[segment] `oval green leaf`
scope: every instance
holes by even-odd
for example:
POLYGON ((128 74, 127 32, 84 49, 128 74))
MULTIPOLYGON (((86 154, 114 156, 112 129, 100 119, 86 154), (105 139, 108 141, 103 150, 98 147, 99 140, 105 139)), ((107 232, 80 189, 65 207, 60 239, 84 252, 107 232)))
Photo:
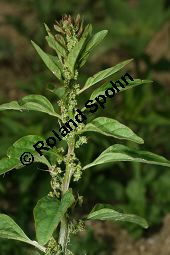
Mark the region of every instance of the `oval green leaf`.
POLYGON ((140 144, 145 142, 143 140, 143 139, 136 135, 131 129, 126 126, 122 124, 116 120, 110 118, 104 117, 100 117, 95 119, 86 125, 84 129, 81 131, 82 133, 91 131, 93 132, 97 132, 107 136, 111 136, 120 139, 124 139, 132 141, 140 144))
POLYGON ((66 212, 68 208, 72 205, 74 201, 74 197, 71 191, 70 190, 66 192, 61 201, 60 201, 56 198, 52 198, 47 196, 39 200, 37 204, 34 209, 34 215, 37 239, 40 244, 45 245, 49 240, 53 234, 54 231, 60 222, 62 218, 66 212))
POLYGON ((51 56, 44 52, 37 44, 32 41, 31 41, 34 47, 41 58, 50 71, 60 80, 62 80, 62 77, 61 72, 59 68, 55 63, 51 57, 51 56))
POLYGON ((146 220, 143 218, 139 216, 131 214, 126 214, 118 212, 115 210, 108 208, 103 208, 95 211, 94 210, 88 215, 87 219, 90 220, 108 220, 116 222, 117 221, 129 222, 137 224, 144 228, 148 228, 148 224, 146 220))
POLYGON ((18 140, 8 149, 7 153, 7 157, 4 158, 0 160, 0 175, 5 173, 13 169, 18 169, 23 167, 23 165, 20 160, 21 155, 26 152, 30 152, 33 155, 34 159, 35 162, 39 162, 45 164, 49 167, 51 167, 50 163, 49 162, 45 157, 46 156, 40 156, 35 150, 33 146, 36 142, 40 141, 44 141, 44 139, 42 137, 34 135, 29 135, 23 137, 18 140))
POLYGON ((109 77, 113 77, 112 78, 114 77, 112 76, 116 74, 128 64, 133 60, 131 59, 129 60, 127 60, 120 63, 113 67, 108 68, 99 72, 91 77, 88 78, 84 86, 79 92, 79 94, 81 93, 90 87, 103 80, 109 77))
POLYGON ((84 65, 90 52, 104 39, 108 32, 108 30, 103 30, 99 32, 94 35, 89 41, 85 47, 85 49, 82 54, 82 56, 80 60, 81 64, 81 68, 84 65))
POLYGON ((11 239, 27 243, 37 248, 43 252, 45 253, 46 249, 46 248, 42 246, 35 241, 30 240, 19 226, 15 223, 13 219, 8 216, 4 214, 0 214, 0 238, 11 239))
POLYGON ((98 158, 97 158, 91 163, 83 167, 84 170, 93 166, 103 164, 121 161, 126 161, 143 163, 150 164, 160 165, 168 167, 170 167, 170 161, 165 158, 162 156, 157 155, 148 151, 141 151, 136 149, 134 150, 126 146, 118 144, 114 144, 116 145, 111 146, 100 154, 98 158))
POLYGON ((8 216, 4 214, 0 214, 0 236, 1 238, 12 239, 28 243, 30 243, 32 242, 26 235, 20 227, 8 216))
POLYGON ((14 101, 0 105, 0 111, 7 110, 17 110, 21 111, 24 110, 28 110, 37 111, 49 114, 49 115, 61 118, 61 116, 55 112, 55 111, 52 105, 49 100, 45 97, 41 95, 29 95, 24 97, 19 101, 20 102, 14 101))
MULTIPOLYGON (((131 89, 135 87, 140 85, 152 83, 152 81, 150 80, 144 80, 136 79, 133 81, 129 80, 128 83, 128 85, 124 88, 123 88, 119 86, 117 86, 121 93, 122 92, 126 90, 131 89)), ((100 95, 104 95, 106 90, 109 88, 113 88, 111 84, 112 83, 106 83, 104 84, 95 90, 93 92, 90 97, 90 100, 92 100, 96 98, 96 97, 100 95)), ((117 91, 116 93, 118 93, 117 91)))

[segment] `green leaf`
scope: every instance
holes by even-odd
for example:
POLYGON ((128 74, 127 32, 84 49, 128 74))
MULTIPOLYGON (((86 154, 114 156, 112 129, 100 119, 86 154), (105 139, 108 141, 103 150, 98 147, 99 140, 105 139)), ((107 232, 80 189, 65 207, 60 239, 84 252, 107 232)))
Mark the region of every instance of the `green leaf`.
POLYGON ((83 53, 82 54, 81 61, 81 65, 82 67, 85 62, 84 59, 86 59, 90 52, 91 51, 92 51, 94 47, 95 47, 104 39, 108 32, 108 30, 103 30, 99 32, 94 35, 87 44, 83 53), (83 59, 83 64, 82 62, 83 59))
POLYGON ((143 139, 138 136, 129 128, 122 124, 116 120, 105 117, 100 117, 95 119, 86 125, 84 129, 81 131, 82 133, 91 131, 93 132, 97 132, 107 136, 111 136, 120 139, 124 139, 132 141, 138 143, 144 143, 143 139))
POLYGON ((4 214, 0 214, 0 236, 1 238, 12 239, 24 242, 31 244, 32 242, 25 234, 21 228, 8 216, 4 214))
POLYGON ((54 37, 53 36, 51 33, 50 29, 46 23, 44 23, 44 26, 47 33, 50 37, 54 37))
POLYGON ((52 89, 47 89, 54 94, 60 99, 64 96, 65 92, 65 88, 63 87, 60 87, 52 89))
POLYGON ((56 165, 56 159, 60 160, 62 162, 64 159, 62 155, 58 152, 57 148, 52 148, 54 149, 50 149, 49 151, 43 151, 43 154, 48 160, 52 166, 56 165))
POLYGON ((108 208, 104 208, 94 211, 94 210, 88 215, 87 219, 90 220, 103 220, 118 221, 129 222, 137 224, 143 227, 144 228, 148 228, 148 224, 146 220, 143 218, 142 217, 131 214, 126 214, 118 212, 115 210, 108 208))
POLYGON ((87 44, 85 50, 85 54, 90 51, 95 47, 104 39, 108 32, 108 30, 103 30, 99 32, 94 35, 87 44))
MULTIPOLYGON (((48 55, 55 64, 60 70, 61 74, 61 76, 63 76, 63 70, 62 65, 57 56, 53 56, 48 54, 48 55)), ((62 79, 62 77, 60 78, 62 79)))
POLYGON ((42 50, 37 44, 32 41, 31 41, 34 47, 41 58, 50 71, 60 80, 62 80, 62 77, 61 72, 58 66, 57 66, 53 60, 53 58, 42 50))
MULTIPOLYGON (((120 91, 121 92, 126 90, 131 89, 135 87, 140 85, 152 83, 152 81, 150 80, 145 80, 135 79, 134 81, 130 81, 129 79, 128 83, 130 83, 124 88, 123 88, 119 86, 117 86, 120 91)), ((92 100, 96 98, 96 97, 100 95, 104 95, 106 90, 107 90, 107 89, 112 87, 113 88, 111 84, 110 83, 106 83, 104 84, 95 90, 94 91, 91 95, 90 98, 92 100)), ((116 93, 118 93, 117 91, 116 93)))
POLYGON ((0 238, 11 239, 27 243, 37 248, 45 253, 46 249, 46 248, 42 246, 35 241, 30 240, 19 226, 15 223, 13 219, 8 216, 4 214, 0 214, 0 238))
POLYGON ((60 202, 57 198, 54 198, 46 196, 39 200, 37 204, 34 209, 34 216, 36 232, 36 236, 39 243, 40 242, 42 244, 46 244, 51 237, 56 227, 56 222, 55 215, 59 208, 60 202))
POLYGON ((17 167, 22 166, 21 162, 19 162, 15 157, 14 159, 12 158, 10 159, 6 157, 1 159, 0 160, 0 175, 5 173, 17 167))
POLYGON ((50 36, 46 36, 46 39, 48 43, 49 47, 50 47, 55 50, 58 55, 61 56, 65 57, 66 56, 66 52, 65 48, 60 45, 56 40, 55 38, 50 36))
POLYGON ((49 167, 51 167, 50 163, 48 161, 44 156, 40 156, 35 150, 33 146, 36 142, 40 141, 44 141, 44 139, 42 137, 34 135, 30 135, 22 137, 18 140, 8 149, 7 153, 7 157, 4 158, 0 160, 0 175, 5 173, 15 168, 18 169, 22 167, 23 167, 23 165, 20 160, 21 155, 26 152, 28 152, 32 154, 35 162, 40 162, 47 165, 49 167))
POLYGON ((113 77, 112 78, 114 77, 112 76, 116 74, 128 64, 133 60, 131 59, 129 60, 127 60, 120 63, 113 67, 111 67, 107 69, 101 71, 91 77, 89 77, 84 86, 80 91, 79 94, 81 93, 90 87, 103 80, 109 77, 113 77))
POLYGON ((147 151, 141 151, 136 149, 134 150, 126 146, 118 144, 114 144, 116 145, 111 146, 100 154, 98 158, 97 158, 91 163, 85 166, 83 169, 84 170, 93 166, 101 164, 116 162, 120 161, 124 161, 137 162, 149 164, 161 165, 163 166, 170 167, 170 161, 163 157, 147 151))
POLYGON ((0 105, 0 111, 5 110, 18 110, 20 111, 25 110, 29 110, 43 112, 56 117, 61 118, 59 114, 56 113, 52 105, 49 100, 45 97, 41 95, 29 95, 24 97, 19 101, 21 102, 14 101, 0 105))
POLYGON ((29 110, 38 111, 46 113, 53 116, 58 116, 54 110, 53 106, 52 105, 49 100, 45 97, 40 95, 29 95, 27 96, 23 97, 21 101, 24 107, 25 108, 29 110))
POLYGON ((88 37, 91 33, 92 29, 92 26, 91 25, 87 25, 80 40, 80 41, 77 42, 73 49, 72 49, 68 55, 67 62, 67 64, 71 72, 74 73, 74 71, 75 65, 77 61, 81 51, 88 37))
POLYGON ((23 109, 18 103, 17 101, 12 101, 9 103, 7 103, 0 105, 0 111, 7 110, 15 110, 22 111, 23 109))
POLYGON ((49 28, 45 23, 44 25, 47 32, 48 36, 46 36, 46 39, 48 43, 49 47, 50 47, 55 50, 57 54, 61 57, 61 56, 64 57, 66 56, 67 51, 55 38, 52 34, 49 28))
POLYGON ((47 196, 39 200, 37 204, 34 209, 34 215, 36 231, 36 234, 38 242, 43 245, 47 243, 53 234, 54 231, 57 227, 62 218, 68 209, 73 203, 74 201, 74 197, 71 191, 69 189, 64 195, 61 201, 60 201, 56 198, 52 198, 47 196))

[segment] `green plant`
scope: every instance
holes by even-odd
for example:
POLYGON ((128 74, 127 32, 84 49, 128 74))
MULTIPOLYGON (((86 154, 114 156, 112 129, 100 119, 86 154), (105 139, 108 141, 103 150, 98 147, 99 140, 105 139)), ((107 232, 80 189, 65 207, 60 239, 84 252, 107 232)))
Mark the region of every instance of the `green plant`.
MULTIPOLYGON (((79 181, 85 170, 97 165, 116 162, 126 161, 160 165, 170 167, 170 162, 163 157, 146 151, 141 151, 133 149, 121 144, 112 145, 101 153, 94 161, 83 166, 77 156, 77 151, 83 144, 87 143, 87 139, 83 134, 90 131, 114 138, 123 139, 141 144, 144 141, 130 129, 124 125, 115 120, 104 117, 100 117, 93 120, 86 124, 82 124, 65 136, 58 146, 48 151, 44 151, 44 155, 41 156, 34 150, 33 145, 40 140, 45 142, 45 139, 36 135, 30 135, 22 137, 11 146, 7 152, 7 157, 0 160, 0 174, 4 174, 10 170, 21 168, 20 156, 26 151, 34 155, 35 162, 39 162, 45 164, 51 177, 51 192, 46 196, 39 200, 34 209, 35 228, 37 241, 33 241, 27 237, 21 228, 8 216, 4 214, 0 214, 0 237, 5 238, 18 240, 30 244, 46 254, 73 254, 70 249, 69 244, 70 237, 85 228, 85 221, 90 220, 97 220, 124 221, 135 223, 145 228, 148 227, 147 221, 139 216, 118 212, 110 205, 97 204, 88 215, 83 217, 77 216, 77 210, 83 201, 83 197, 78 194, 70 188, 70 183, 79 181)), ((54 123, 55 127, 59 124, 60 128, 67 120, 74 119, 76 112, 76 108, 82 108, 80 101, 81 94, 85 91, 105 79, 106 83, 93 91, 91 98, 94 98, 100 94, 104 93, 106 89, 110 87, 107 79, 117 80, 117 77, 121 75, 122 69, 131 61, 126 61, 98 73, 88 79, 83 87, 80 89, 78 77, 80 68, 84 65, 94 47, 98 45, 108 33, 104 30, 92 35, 92 26, 88 25, 84 28, 83 23, 79 15, 74 19, 70 16, 65 15, 60 22, 57 22, 54 27, 58 34, 53 36, 49 28, 45 25, 48 35, 46 39, 50 47, 56 52, 56 56, 52 56, 45 53, 38 45, 33 42, 34 47, 46 65, 63 85, 61 88, 53 91, 60 99, 57 104, 55 109, 48 99, 40 95, 30 95, 23 98, 18 102, 14 101, 1 105, 0 110, 17 110, 19 111, 30 110, 42 112, 54 117, 55 121, 54 123)), ((135 80, 129 82, 129 86, 124 89, 120 87, 121 91, 132 88, 135 86, 149 83, 149 81, 135 80)), ((91 115, 87 111, 83 108, 87 115, 91 115)), ((86 154, 86 149, 81 148, 86 154)))
POLYGON ((131 56, 135 56, 136 58, 141 57, 144 53, 146 47, 153 37, 154 35, 169 18, 170 12, 169 8, 165 7, 165 0, 158 0, 155 5, 155 0, 146 1, 148 0, 140 0, 135 4, 131 5, 128 1, 118 0, 104 0, 103 3, 105 7, 110 19, 108 20, 112 25, 114 21, 114 27, 111 32, 115 39, 119 44, 123 48, 127 49, 131 56))
MULTIPOLYGON (((168 156, 169 146, 168 131, 170 123, 169 120, 169 110, 168 87, 164 84, 160 84, 157 79, 160 79, 162 70, 165 73, 169 67, 169 62, 165 53, 162 57, 154 61, 155 50, 148 51, 149 47, 155 40, 158 34, 164 36, 163 31, 169 18, 170 11, 169 7, 164 0, 152 1, 142 0, 137 1, 109 0, 103 0, 103 5, 107 14, 97 25, 105 27, 110 25, 110 37, 106 43, 105 48, 106 52, 110 48, 114 51, 120 52, 120 56, 124 55, 134 58, 133 69, 138 77, 143 77, 152 79, 157 86, 143 86, 123 93, 122 99, 118 106, 119 112, 113 111, 111 116, 117 115, 117 120, 123 120, 126 125, 130 125, 132 129, 137 130, 140 126, 139 135, 143 137, 148 137, 145 141, 145 147, 152 151, 156 151, 168 156), (152 136, 148 136, 148 133, 152 133, 152 136), (160 104, 163 99, 164 103, 160 104)), ((98 199, 107 198, 114 192, 115 204, 122 207, 126 208, 129 212, 133 212, 140 215, 149 220, 150 224, 150 229, 158 226, 169 211, 169 204, 166 196, 158 202, 158 197, 163 196, 159 193, 168 185, 166 181, 168 176, 168 171, 163 171, 163 167, 159 167, 156 172, 154 165, 149 172, 147 166, 139 165, 136 170, 136 165, 132 164, 128 176, 124 170, 121 174, 122 178, 122 183, 118 178, 114 180, 119 188, 120 192, 114 191, 116 186, 112 184, 111 177, 107 179, 107 174, 104 174, 102 189, 96 189, 96 195, 98 199), (150 206, 148 210, 148 203, 150 206)), ((135 225, 124 223, 133 236, 137 237, 141 236, 144 230, 135 225)), ((100 183, 100 175, 95 178, 95 184, 100 183)), ((121 170, 115 168, 113 175, 121 170)), ((162 49, 161 45, 157 42, 158 47, 157 50, 162 49)))

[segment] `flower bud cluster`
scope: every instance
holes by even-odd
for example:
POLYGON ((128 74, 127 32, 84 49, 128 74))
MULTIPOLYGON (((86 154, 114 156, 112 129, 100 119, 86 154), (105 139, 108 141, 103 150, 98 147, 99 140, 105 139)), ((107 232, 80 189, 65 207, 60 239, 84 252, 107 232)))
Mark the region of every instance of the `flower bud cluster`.
POLYGON ((44 254, 49 255, 60 255, 62 254, 62 250, 60 246, 60 244, 59 246, 53 237, 52 237, 48 243, 46 251, 46 253, 44 254))
POLYGON ((85 229, 85 224, 83 220, 74 220, 74 222, 72 222, 69 226, 70 233, 75 235, 76 234, 81 231, 84 231, 85 229))
POLYGON ((77 104, 76 95, 75 91, 76 90, 72 89, 69 94, 68 100, 69 104, 68 105, 68 112, 70 113, 74 112, 77 104))
POLYGON ((87 137, 85 136, 79 136, 79 139, 76 141, 75 148, 78 148, 82 146, 80 145, 87 144, 87 137))
POLYGON ((61 194, 61 190, 62 176, 61 178, 62 169, 60 167, 56 167, 53 171, 50 171, 51 179, 51 187, 53 191, 48 194, 51 197, 55 197, 59 198, 61 194))
POLYGON ((73 154, 69 155, 70 156, 66 158, 65 161, 66 164, 69 165, 69 169, 70 167, 72 174, 73 172, 73 181, 77 181, 81 178, 82 172, 82 168, 81 164, 79 160, 76 156, 74 152, 73 154))
POLYGON ((63 67, 63 71, 65 79, 65 86, 70 84, 69 83, 69 82, 72 78, 72 74, 66 62, 65 64, 64 62, 63 67))
POLYGON ((73 181, 75 181, 75 182, 80 180, 82 173, 82 167, 80 162, 78 162, 75 166, 74 168, 73 181))
POLYGON ((77 132, 80 132, 84 129, 85 125, 84 123, 80 123, 77 128, 77 132))
POLYGON ((63 123, 67 121, 68 117, 68 114, 64 100, 60 99, 62 100, 60 100, 57 102, 59 107, 60 107, 61 114, 62 120, 63 123))
MULTIPOLYGON (((72 50, 78 41, 76 34, 75 28, 74 27, 72 23, 70 26, 71 31, 72 29, 72 34, 67 33, 67 31, 66 32, 66 36, 67 48, 69 52, 72 50)), ((67 30, 67 27, 63 27, 66 29, 67 30)))

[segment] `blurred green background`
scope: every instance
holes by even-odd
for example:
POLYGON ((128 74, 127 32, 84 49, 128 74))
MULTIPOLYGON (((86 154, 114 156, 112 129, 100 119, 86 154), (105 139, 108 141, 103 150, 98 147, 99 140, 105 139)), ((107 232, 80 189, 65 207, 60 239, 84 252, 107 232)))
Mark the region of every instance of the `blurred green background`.
MULTIPOLYGON (((105 116, 112 117, 131 128, 146 141, 142 148, 164 156, 170 159, 170 99, 170 1, 158 0, 92 0, 0 0, 0 104, 6 102, 18 99, 27 94, 41 94, 47 96, 54 104, 56 99, 48 88, 52 85, 60 86, 59 84, 45 67, 30 44, 31 39, 48 51, 44 38, 45 37, 44 22, 51 28, 55 20, 59 20, 64 13, 75 15, 79 12, 84 18, 86 23, 92 23, 94 31, 105 29, 109 30, 108 36, 93 54, 85 68, 82 69, 81 78, 85 79, 96 72, 130 58, 134 59, 128 70, 132 76, 137 78, 152 79, 155 83, 133 89, 118 95, 107 103, 107 107, 99 113, 105 116)), ((88 170, 79 184, 74 186, 85 199, 83 207, 79 213, 86 213, 96 202, 113 204, 117 209, 145 217, 150 222, 150 228, 146 231, 134 225, 128 224, 122 224, 119 228, 101 224, 89 225, 87 233, 72 239, 72 250, 78 255, 87 255, 124 254, 116 252, 115 236, 122 231, 126 231, 127 236, 125 240, 120 242, 121 247, 127 245, 127 240, 139 240, 143 238, 148 238, 161 231, 164 218, 170 213, 170 172, 168 168, 127 163, 120 163, 103 167, 96 167, 88 170)), ((0 212, 5 213, 14 218, 30 237, 34 237, 33 217, 32 212, 37 200, 50 190, 48 174, 44 171, 43 166, 34 165, 15 172, 11 172, 0 178, 0 212), (35 171, 38 166, 39 171, 35 171)), ((32 134, 42 134, 46 137, 54 126, 53 119, 43 114, 31 112, 30 113, 0 112, 0 157, 4 156, 8 147, 16 140, 25 135, 32 134)), ((89 139, 89 143, 77 152, 83 164, 93 160, 103 149, 115 142, 106 137, 92 134, 89 139)), ((38 254, 27 246, 11 241, 0 240, 0 255, 38 254)))

